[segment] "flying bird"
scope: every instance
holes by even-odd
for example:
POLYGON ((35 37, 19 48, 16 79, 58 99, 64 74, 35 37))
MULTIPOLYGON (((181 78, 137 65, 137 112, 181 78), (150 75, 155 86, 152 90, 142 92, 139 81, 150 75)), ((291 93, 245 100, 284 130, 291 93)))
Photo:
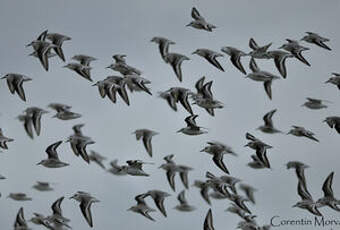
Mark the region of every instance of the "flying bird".
POLYGON ((292 126, 293 128, 287 133, 288 134, 286 135, 291 134, 298 137, 305 137, 314 141, 319 142, 319 140, 313 136, 315 136, 315 134, 314 133, 308 130, 303 127, 299 126, 292 126))
POLYGON ((68 166, 70 164, 60 161, 60 160, 58 156, 57 149, 60 145, 62 142, 63 141, 59 141, 47 147, 46 152, 48 156, 48 158, 37 163, 37 165, 43 165, 44 167, 51 168, 59 168, 68 166))
POLYGON ((8 87, 12 95, 13 94, 16 92, 20 98, 24 101, 26 101, 26 98, 23 86, 24 81, 25 82, 30 81, 33 79, 24 75, 15 73, 9 73, 4 76, 0 78, 2 79, 6 79, 8 87))
POLYGON ((211 209, 209 209, 206 216, 204 221, 203 230, 213 230, 215 229, 213 225, 213 218, 211 209))
POLYGON ((268 51, 270 58, 274 59, 274 62, 277 69, 283 78, 285 78, 287 77, 286 60, 287 58, 291 58, 294 57, 293 55, 287 52, 279 50, 276 50, 272 51, 268 51))
POLYGON ((318 209, 319 204, 318 203, 314 201, 312 197, 308 191, 306 185, 305 187, 301 181, 298 182, 298 186, 297 188, 298 194, 301 198, 301 201, 297 202, 293 207, 297 207, 302 209, 306 209, 307 210, 314 215, 318 216, 322 216, 321 212, 318 209))
POLYGON ((91 228, 93 227, 93 223, 91 209, 92 203, 101 202, 90 194, 85 192, 79 191, 73 195, 70 199, 73 199, 79 202, 80 204, 80 209, 84 217, 88 224, 91 228))
POLYGON ((260 82, 263 82, 265 91, 270 100, 271 98, 272 100, 272 88, 271 88, 273 80, 279 79, 279 77, 266 71, 264 71, 260 70, 256 63, 254 58, 251 58, 249 65, 249 66, 252 71, 252 73, 250 73, 245 77, 252 80, 260 82))
POLYGON ((309 62, 303 57, 302 52, 304 51, 311 50, 307 47, 301 46, 298 42, 298 41, 290 39, 286 39, 287 43, 283 44, 279 49, 283 49, 289 52, 296 58, 300 61, 308 66, 311 66, 309 62))
POLYGON ((331 77, 324 83, 330 83, 337 86, 340 91, 340 74, 338 73, 332 73, 332 77, 331 77))
POLYGON ((132 133, 135 134, 137 140, 138 140, 142 139, 144 146, 146 150, 150 157, 152 157, 153 154, 151 141, 152 141, 153 136, 157 135, 160 133, 147 129, 138 129, 132 133))
POLYGON ((326 122, 331 129, 335 128, 334 129, 338 132, 336 133, 340 134, 340 117, 338 116, 328 116, 330 117, 325 117, 327 118, 323 121, 326 122))
POLYGON ((201 129, 203 128, 199 126, 197 126, 195 119, 199 116, 197 115, 192 115, 185 118, 185 121, 187 125, 188 126, 177 131, 177 133, 182 133, 188 135, 199 135, 207 133, 207 131, 201 129))
POLYGON ((166 63, 170 64, 177 78, 181 83, 183 79, 182 72, 182 68, 181 68, 183 61, 190 60, 187 56, 181 54, 175 53, 167 53, 165 57, 166 63))
POLYGON ((4 137, 3 131, 0 127, 0 148, 3 149, 7 150, 8 149, 7 142, 13 142, 14 140, 14 139, 6 137, 5 135, 4 137))
POLYGON ((230 60, 235 67, 244 74, 247 74, 241 62, 241 57, 244 56, 249 56, 246 53, 236 48, 228 46, 224 47, 222 47, 221 51, 225 53, 230 56, 230 60))
POLYGON ((48 33, 45 38, 51 41, 51 43, 55 45, 53 48, 55 52, 60 58, 61 60, 65 62, 65 57, 62 48, 63 43, 66 41, 71 40, 71 38, 65 35, 64 35, 57 33, 48 33))
POLYGON ((186 26, 192 27, 196 29, 203 30, 210 32, 212 32, 216 27, 215 25, 208 23, 205 19, 199 12, 195 7, 193 7, 191 12, 191 16, 194 20, 192 21, 188 24, 186 26))
POLYGON ((189 204, 188 203, 185 197, 185 190, 181 191, 178 195, 177 198, 179 202, 179 204, 174 208, 178 210, 178 211, 189 212, 194 211, 196 208, 193 206, 189 204))
POLYGON ((220 63, 218 62, 216 58, 219 57, 223 57, 224 55, 220 53, 207 49, 197 49, 191 54, 198 54, 196 55, 200 56, 205 59, 211 64, 221 71, 224 72, 224 70, 220 63))
POLYGON ((255 38, 250 38, 249 42, 249 46, 252 50, 249 54, 252 58, 261 59, 270 59, 270 55, 268 54, 268 50, 272 43, 267 44, 263 46, 259 46, 254 39, 255 38))
POLYGON ((169 46, 171 45, 175 45, 176 43, 166 38, 162 37, 153 37, 151 40, 151 42, 158 44, 159 51, 163 60, 167 63, 167 59, 165 58, 166 56, 169 52, 169 46))
POLYGON ((148 219, 152 221, 155 221, 150 215, 149 213, 151 212, 155 212, 156 210, 149 207, 146 203, 144 199, 149 195, 146 194, 140 194, 135 197, 135 201, 138 203, 134 206, 130 207, 127 211, 130 211, 141 214, 142 215, 148 219))
POLYGON ((167 217, 166 208, 165 210, 164 202, 166 198, 167 197, 171 196, 170 194, 159 190, 149 190, 149 191, 145 193, 145 194, 149 196, 153 199, 155 204, 161 213, 166 217, 167 217))
POLYGON ((312 32, 306 32, 307 35, 302 38, 301 40, 307 42, 307 43, 311 43, 316 45, 320 47, 328 50, 331 51, 331 48, 324 43, 330 41, 330 39, 323 37, 316 33, 312 32))
POLYGON ((307 97, 307 102, 306 102, 301 106, 304 106, 310 109, 315 110, 326 108, 328 108, 328 106, 323 102, 328 102, 330 101, 318 99, 307 97))
POLYGON ((263 118, 264 123, 265 124, 259 127, 258 128, 258 129, 265 133, 273 134, 276 133, 282 133, 282 132, 274 127, 272 119, 273 115, 275 114, 277 110, 275 109, 265 114, 263 118))

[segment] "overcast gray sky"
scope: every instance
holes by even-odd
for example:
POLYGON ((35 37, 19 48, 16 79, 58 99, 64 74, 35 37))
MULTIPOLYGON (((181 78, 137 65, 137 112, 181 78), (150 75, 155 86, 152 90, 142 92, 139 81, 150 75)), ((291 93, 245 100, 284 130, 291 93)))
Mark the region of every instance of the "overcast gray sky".
MULTIPOLYGON (((4 80, 0 86, 0 98, 1 108, 0 125, 6 136, 14 138, 15 142, 9 144, 9 150, 0 154, 0 173, 9 179, 0 181, 0 229, 11 229, 18 209, 23 205, 26 218, 30 218, 33 212, 49 213, 51 203, 61 196, 69 197, 79 190, 90 192, 102 202, 92 205, 94 229, 101 230, 118 228, 124 230, 136 229, 145 230, 183 228, 202 229, 204 217, 209 207, 201 198, 197 189, 191 188, 186 194, 188 200, 198 208, 194 213, 180 213, 172 208, 177 205, 176 194, 170 190, 164 171, 157 169, 166 154, 175 154, 175 162, 192 166, 195 170, 190 173, 190 184, 196 179, 203 179, 207 170, 222 176, 221 171, 214 166, 209 155, 199 152, 207 140, 217 140, 230 145, 240 154, 238 158, 226 156, 225 161, 232 175, 257 188, 257 205, 249 207, 258 217, 259 224, 267 224, 272 216, 279 215, 283 219, 314 218, 303 210, 290 208, 299 200, 296 192, 297 180, 293 171, 286 171, 284 164, 291 160, 301 160, 312 167, 306 171, 308 187, 315 200, 322 195, 321 188, 323 181, 331 171, 335 171, 334 192, 340 198, 339 135, 321 121, 327 116, 339 114, 339 92, 335 86, 323 84, 333 71, 339 71, 340 49, 339 33, 340 2, 336 0, 323 1, 319 0, 281 1, 258 0, 170 1, 148 0, 113 1, 67 0, 50 1, 46 0, 2 0, 0 10, 1 41, 0 46, 0 73, 17 72, 32 77, 33 81, 24 84, 27 102, 21 101, 17 95, 11 95, 4 80), (111 55, 118 53, 126 54, 128 63, 142 70, 145 77, 152 81, 151 85, 154 96, 138 93, 130 94, 131 106, 127 106, 120 100, 115 106, 108 99, 102 100, 96 88, 70 70, 61 68, 64 64, 57 58, 50 59, 50 72, 45 72, 39 62, 28 55, 32 50, 23 47, 45 29, 71 36, 72 40, 64 43, 63 49, 68 62, 74 54, 88 54, 99 59, 93 63, 93 80, 100 80, 114 73, 104 68, 112 62, 111 55), (222 73, 199 57, 190 55, 196 48, 207 48, 218 51, 223 46, 233 46, 248 52, 248 41, 251 36, 260 44, 273 43, 272 48, 279 48, 286 38, 300 39, 306 31, 313 31, 330 38, 331 52, 309 44, 311 50, 304 53, 312 68, 294 59, 287 60, 288 78, 273 82, 273 101, 268 100, 261 84, 247 79, 225 58, 219 59, 226 71, 222 73), (46 157, 45 150, 48 145, 59 140, 65 140, 72 132, 71 126, 78 123, 87 123, 83 132, 97 142, 89 148, 99 152, 110 160, 117 158, 122 162, 129 159, 139 159, 156 162, 156 166, 146 166, 145 170, 153 175, 149 178, 117 177, 107 173, 94 164, 88 165, 72 153, 68 144, 62 144, 59 149, 60 158, 71 165, 62 169, 46 169, 35 164, 46 157), (177 130, 185 126, 184 119, 188 114, 181 106, 177 113, 173 112, 163 100, 157 98, 157 92, 175 86, 194 88, 194 83, 203 75, 214 81, 213 90, 215 97, 225 103, 225 108, 216 112, 216 117, 211 117, 202 109, 194 106, 194 110, 199 116, 197 123, 210 129, 208 134, 194 137, 177 134, 177 130), (43 116, 41 136, 30 141, 21 124, 16 118, 26 107, 33 106, 45 107, 53 101, 72 105, 74 111, 84 115, 80 120, 63 121, 52 118, 53 113, 43 116), (165 203, 169 215, 166 219, 158 212, 151 214, 158 222, 152 222, 136 214, 125 211, 134 203, 134 196, 150 189, 160 189, 173 194, 165 203), (273 169, 256 171, 245 166, 253 152, 243 147, 246 142, 244 134, 249 131, 275 147, 268 153, 273 169), (164 36, 176 42, 171 51, 187 55, 192 59, 182 64, 184 83, 179 83, 170 67, 162 61, 156 45, 149 40, 155 36, 164 36), (266 135, 255 130, 262 122, 262 115, 275 108, 279 109, 273 119, 277 128, 287 132, 291 125, 301 125, 315 132, 320 143, 292 136, 280 135, 266 135), (191 20, 190 13, 193 6, 197 7, 203 16, 218 27, 213 33, 195 30, 184 26, 191 20), (150 160, 142 145, 131 133, 138 128, 148 128, 160 132, 153 140, 154 157, 150 160), (323 98, 333 102, 327 110, 311 111, 301 107, 307 97, 323 98), (55 191, 44 193, 35 191, 30 187, 38 180, 54 182, 55 191), (11 192, 24 192, 33 197, 33 201, 22 203, 5 198, 11 192)), ((216 229, 233 229, 240 219, 224 211, 229 205, 228 201, 213 201, 212 207, 216 229)), ((89 229, 75 201, 66 199, 62 205, 65 216, 72 219, 71 226, 75 229, 89 229)), ((262 69, 278 74, 272 60, 257 62, 262 69)), ((340 216, 334 211, 324 208, 321 212, 330 219, 340 216)), ((249 58, 243 58, 243 64, 248 71, 249 58)), ((183 187, 177 177, 176 182, 178 193, 183 187)), ((293 227, 282 227, 282 229, 298 229, 293 227)))

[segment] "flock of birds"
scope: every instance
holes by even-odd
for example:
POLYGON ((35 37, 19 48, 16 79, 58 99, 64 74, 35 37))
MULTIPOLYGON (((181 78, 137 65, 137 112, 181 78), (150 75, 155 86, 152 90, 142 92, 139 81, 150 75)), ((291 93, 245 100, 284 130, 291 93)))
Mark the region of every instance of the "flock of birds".
MULTIPOLYGON (((306 65, 311 66, 302 54, 302 52, 311 49, 300 44, 302 42, 315 45, 329 51, 332 49, 325 43, 330 40, 315 33, 307 32, 306 36, 299 40, 286 39, 287 43, 283 44, 279 50, 270 50, 272 43, 260 46, 251 38, 249 42, 250 52, 245 52, 233 47, 221 47, 221 53, 205 48, 198 49, 192 53, 203 58, 220 71, 225 71, 217 58, 222 58, 225 54, 229 56, 231 62, 240 72, 253 81, 262 82, 268 98, 272 99, 272 81, 287 77, 286 58, 296 59, 306 65), (273 59, 280 76, 260 69, 256 63, 256 59, 273 59), (247 73, 241 61, 244 56, 250 56, 249 68, 251 72, 247 73)), ((241 220, 237 227, 244 230, 262 230, 269 229, 271 225, 259 225, 256 221, 256 217, 245 202, 255 203, 255 193, 257 189, 235 177, 231 176, 229 171, 223 159, 225 155, 238 156, 231 147, 223 143, 210 140, 201 151, 210 155, 214 163, 221 171, 222 176, 216 176, 210 172, 206 172, 206 178, 194 181, 194 186, 199 189, 201 195, 205 202, 211 205, 211 198, 230 200, 231 204, 227 211, 239 216, 241 220)), ((193 112, 192 105, 202 108, 211 116, 215 116, 215 111, 224 107, 222 102, 214 98, 212 90, 212 81, 207 81, 203 76, 195 84, 196 92, 186 88, 174 87, 159 93, 160 98, 166 100, 172 110, 177 111, 179 103, 189 114, 185 119, 186 126, 176 132, 188 135, 200 135, 208 132, 206 128, 199 126, 196 122, 198 115, 193 112)), ((129 92, 139 92, 153 95, 148 85, 152 83, 147 79, 142 77, 142 71, 128 64, 126 60, 126 55, 117 54, 113 56, 114 63, 106 67, 120 73, 96 82, 93 86, 97 86, 101 97, 107 97, 114 103, 118 101, 117 92, 122 101, 130 106, 129 92)), ((130 160, 120 166, 117 159, 110 162, 110 168, 106 169, 104 162, 107 158, 94 151, 87 152, 87 146, 95 143, 92 138, 83 134, 82 129, 84 124, 73 125, 73 133, 67 140, 75 156, 80 157, 87 163, 93 162, 114 175, 119 176, 150 176, 144 169, 144 165, 154 163, 137 160, 130 160)), ((308 191, 304 170, 310 166, 300 162, 292 161, 287 163, 287 169, 295 169, 298 180, 297 192, 302 199, 293 206, 309 211, 314 215, 321 216, 320 208, 327 206, 336 211, 340 211, 340 201, 335 196, 332 189, 334 172, 330 173, 321 188, 325 196, 315 201, 308 191)), ((66 60, 62 47, 63 43, 72 40, 68 36, 57 33, 50 33, 46 30, 26 46, 34 48, 30 56, 38 59, 44 69, 48 72, 50 59, 56 56, 65 62, 66 60)), ((151 198, 160 212, 167 218, 165 200, 172 195, 168 192, 157 190, 150 190, 135 197, 136 204, 127 210, 143 215, 148 219, 154 221, 150 213, 157 210, 151 207, 147 198, 151 198)), ((61 205, 65 197, 61 197, 52 204, 52 214, 47 216, 37 213, 29 220, 33 223, 50 229, 66 229, 71 228, 70 219, 63 216, 61 205)), ((171 66, 177 79, 181 82, 183 78, 182 71, 182 63, 190 58, 182 54, 169 52, 169 48, 176 43, 164 37, 155 37, 150 40, 157 44, 162 60, 171 66)), ((251 134, 246 132, 246 146, 254 151, 248 166, 254 169, 261 169, 272 168, 266 152, 274 148, 251 134)), ((189 188, 189 172, 194 168, 174 162, 174 155, 169 155, 163 158, 164 162, 159 168, 165 171, 170 188, 175 191, 175 178, 178 173, 185 189, 189 188)), ((41 117, 50 111, 37 107, 29 107, 17 118, 23 125, 26 133, 32 139, 41 134, 41 117)), ((64 66, 88 81, 93 82, 91 75, 91 62, 98 59, 87 55, 80 54, 72 57, 72 61, 64 66)), ((14 73, 8 73, 0 79, 6 79, 10 94, 17 94, 21 100, 26 101, 24 83, 34 80, 22 74, 14 73)), ((71 198, 80 203, 80 211, 90 227, 94 226, 91 211, 91 205, 100 201, 88 192, 78 191, 71 198)), ((57 141, 46 148, 47 157, 36 164, 49 168, 60 168, 69 166, 68 162, 63 162, 59 157, 57 150, 64 141, 57 141)), ((52 117, 62 120, 71 120, 80 118, 81 114, 72 111, 72 106, 59 103, 52 103, 47 106, 57 113, 52 117)), ((141 140, 148 155, 153 157, 152 138, 160 133, 147 129, 139 129, 133 132, 137 140, 141 140)), ((194 6, 191 13, 193 20, 187 26, 200 30, 211 32, 217 27, 207 21, 194 6)), ((275 109, 264 115, 263 119, 264 123, 257 129, 268 134, 284 133, 274 126, 272 118, 276 111, 275 109)), ((299 137, 304 137, 317 142, 319 141, 313 132, 301 126, 295 126, 287 133, 299 137)), ((177 195, 179 204, 174 208, 182 212, 190 212, 197 209, 187 201, 184 190, 177 195)), ((20 208, 14 223, 14 230, 25 230, 30 229, 24 215, 24 209, 20 208)), ((326 108, 329 101, 312 98, 308 98, 303 106, 316 110, 326 108)), ((332 116, 325 118, 324 122, 340 134, 340 117, 332 116)), ((203 225, 203 230, 214 230, 212 210, 209 209, 203 225)), ((9 142, 14 142, 13 138, 6 137, 5 133, 0 128, 0 148, 6 150, 9 142)), ((20 201, 33 200, 29 196, 23 193, 11 193, 7 196, 14 200, 20 201)), ((39 191, 54 191, 49 182, 38 182, 33 187, 39 191)), ((340 74, 334 72, 332 77, 325 82, 335 85, 340 89, 340 74)), ((6 178, 0 175, 0 180, 6 178)))

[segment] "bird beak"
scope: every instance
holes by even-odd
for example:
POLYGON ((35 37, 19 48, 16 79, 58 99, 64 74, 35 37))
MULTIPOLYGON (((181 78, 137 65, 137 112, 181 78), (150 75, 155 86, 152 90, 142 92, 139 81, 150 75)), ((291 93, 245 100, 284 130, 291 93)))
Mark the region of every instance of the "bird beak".
POLYGON ((197 51, 195 51, 191 54, 197 54, 197 51))
POLYGON ((35 165, 41 165, 41 162, 40 162, 35 165))
POLYGON ((296 204, 292 206, 293 208, 298 206, 296 205, 298 204, 296 204))
POLYGON ((327 84, 325 83, 330 83, 330 79, 325 82, 323 83, 327 84))
POLYGON ((191 23, 190 23, 186 25, 186 27, 191 26, 191 23))
POLYGON ((107 69, 111 67, 109 66, 108 66, 104 68, 106 68, 107 69))
POLYGON ((201 150, 199 151, 201 152, 205 152, 205 150, 203 149, 201 150))

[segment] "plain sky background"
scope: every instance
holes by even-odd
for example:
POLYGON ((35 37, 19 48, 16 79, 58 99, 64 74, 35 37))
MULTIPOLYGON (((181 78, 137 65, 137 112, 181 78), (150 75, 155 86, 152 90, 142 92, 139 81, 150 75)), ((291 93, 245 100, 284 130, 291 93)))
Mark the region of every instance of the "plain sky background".
MULTIPOLYGON (((0 39, 0 73, 18 72, 32 77, 33 81, 24 84, 27 102, 21 101, 17 95, 11 95, 4 80, 0 83, 0 98, 1 108, 0 125, 5 135, 16 140, 9 144, 9 150, 0 154, 0 173, 8 178, 0 182, 0 226, 2 230, 11 229, 18 209, 23 205, 26 219, 30 218, 33 212, 50 214, 50 205, 61 196, 69 197, 79 190, 90 192, 102 202, 92 205, 94 230, 119 229, 125 230, 188 229, 202 229, 204 218, 209 207, 200 196, 198 189, 191 187, 186 193, 186 198, 198 209, 191 213, 181 213, 173 209, 177 201, 166 180, 165 172, 158 168, 166 154, 175 154, 176 163, 189 165, 195 169, 189 175, 190 185, 196 179, 203 179, 207 169, 217 175, 223 174, 213 163, 210 156, 198 151, 204 147, 206 141, 217 140, 232 146, 240 157, 225 156, 224 160, 232 175, 257 188, 257 206, 248 205, 258 217, 259 224, 267 224, 272 216, 279 215, 283 219, 314 218, 308 212, 290 207, 300 199, 297 195, 297 181, 294 171, 287 171, 284 165, 291 160, 300 160, 311 166, 306 172, 308 187, 315 200, 322 195, 321 188, 323 181, 331 171, 335 172, 333 189, 340 198, 339 135, 322 121, 326 116, 339 115, 339 90, 334 86, 324 84, 332 72, 340 71, 340 43, 339 39, 340 1, 303 0, 299 1, 240 0, 188 1, 136 0, 122 1, 60 0, 56 1, 44 0, 2 0, 0 10, 0 26, 2 31, 0 39), (95 81, 104 79, 107 75, 118 74, 104 68, 112 62, 111 55, 118 53, 126 54, 128 63, 142 70, 143 76, 151 80, 152 96, 142 93, 130 94, 131 106, 126 106, 120 98, 117 104, 101 99, 96 88, 75 73, 62 67, 64 63, 58 58, 50 59, 50 72, 45 72, 37 59, 28 56, 32 49, 24 47, 45 29, 70 36, 72 40, 64 43, 63 48, 67 61, 75 54, 88 54, 99 59, 93 63, 92 77, 95 81), (334 50, 330 52, 311 44, 304 44, 312 49, 303 54, 313 67, 307 66, 295 59, 287 60, 288 78, 273 82, 273 101, 268 100, 262 84, 245 78, 230 62, 226 57, 218 59, 226 71, 221 72, 201 58, 190 54, 197 48, 207 48, 218 51, 223 46, 233 46, 249 53, 248 41, 252 36, 261 46, 273 41, 272 49, 279 48, 286 38, 300 39, 306 31, 313 31, 332 39, 328 44, 334 50), (88 165, 79 158, 75 157, 67 143, 62 144, 58 150, 61 159, 71 165, 62 169, 47 169, 35 164, 46 157, 45 150, 47 146, 72 134, 72 125, 85 122, 84 133, 95 140, 96 144, 89 147, 107 157, 106 165, 116 157, 121 163, 130 159, 138 159, 155 162, 154 166, 145 165, 145 171, 152 174, 150 178, 116 177, 104 171, 95 164, 88 165), (209 128, 209 134, 193 137, 177 134, 177 130, 185 126, 184 119, 188 114, 181 106, 177 113, 172 111, 164 101, 157 97, 157 92, 175 86, 180 86, 194 89, 194 83, 204 75, 207 80, 213 80, 214 96, 225 104, 225 108, 216 112, 216 117, 211 117, 200 107, 192 107, 198 115, 198 124, 209 128), (35 106, 45 108, 51 102, 65 103, 73 106, 73 111, 83 114, 81 119, 69 121, 63 121, 52 118, 53 112, 43 116, 41 136, 31 140, 25 133, 22 125, 16 118, 26 107, 35 106), (165 218, 158 212, 151 214, 158 222, 152 222, 139 215, 125 211, 135 203, 134 196, 150 189, 160 189, 173 194, 165 203, 169 218, 165 218), (256 171, 246 166, 253 152, 245 147, 245 132, 250 132, 275 147, 268 153, 273 169, 256 171), (184 82, 178 82, 171 68, 162 61, 156 45, 149 40, 155 36, 164 36, 176 42, 169 50, 187 55, 192 60, 182 63, 184 82), (274 108, 279 109, 272 119, 277 128, 287 132, 291 125, 301 125, 315 132, 320 143, 301 138, 279 134, 267 135, 255 130, 262 122, 263 115, 274 108), (160 132, 153 140, 154 157, 150 160, 141 142, 137 142, 131 133, 137 128, 148 128, 160 132), (193 6, 197 7, 203 16, 218 27, 212 34, 184 26, 191 21, 190 13, 193 6), (327 110, 312 111, 301 106, 307 97, 323 98, 332 101, 327 110), (55 192, 37 192, 31 188, 37 180, 54 182, 55 192), (24 192, 33 197, 33 201, 19 202, 5 198, 11 192, 24 192)), ((224 211, 231 202, 224 200, 219 201, 213 200, 212 207, 216 229, 234 229, 240 218, 224 211)), ((73 221, 69 224, 76 230, 90 229, 82 216, 77 201, 66 199, 62 205, 64 215, 73 221)), ((273 61, 258 61, 259 68, 278 74, 273 61)), ((339 218, 339 213, 323 207, 322 212, 329 219, 339 218)), ((177 177, 176 182, 177 193, 184 188, 177 177)), ((248 72, 249 57, 244 57, 242 61, 248 72)), ((301 229, 295 227, 280 229, 301 229)))

